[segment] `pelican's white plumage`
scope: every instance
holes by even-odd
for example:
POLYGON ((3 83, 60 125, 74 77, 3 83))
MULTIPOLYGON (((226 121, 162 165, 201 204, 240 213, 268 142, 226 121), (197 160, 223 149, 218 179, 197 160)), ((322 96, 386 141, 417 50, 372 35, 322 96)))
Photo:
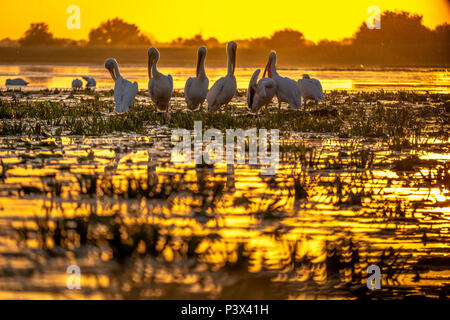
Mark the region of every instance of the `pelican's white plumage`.
POLYGON ((79 79, 74 79, 72 82, 72 89, 78 90, 76 89, 81 89, 83 84, 81 80, 79 79))
POLYGON ((236 92, 237 88, 236 78, 235 78, 234 74, 236 62, 236 55, 237 45, 234 41, 230 41, 227 46, 228 68, 228 72, 226 76, 221 78, 216 81, 209 91, 207 95, 208 108, 208 112, 212 112, 216 111, 223 105, 227 105, 232 99, 236 92))
POLYGON ((276 94, 277 96, 279 107, 281 107, 281 102, 287 102, 292 109, 298 109, 302 106, 300 89, 295 81, 287 77, 282 77, 277 73, 276 66, 276 52, 272 51, 269 56, 269 60, 267 64, 264 72, 263 77, 265 77, 265 73, 268 72, 268 76, 276 82, 277 86, 276 94))
POLYGON ((92 88, 96 87, 96 80, 93 78, 86 76, 82 76, 83 79, 87 82, 86 84, 86 88, 92 88))
POLYGON ((138 90, 138 86, 137 82, 131 82, 125 79, 120 75, 119 70, 118 64, 116 60, 112 58, 105 60, 105 67, 110 73, 112 77, 115 82, 114 92, 115 110, 117 112, 128 112, 130 107, 133 103, 138 90))
POLYGON ((198 55, 196 71, 196 77, 190 77, 187 81, 185 85, 184 92, 186 103, 188 108, 192 110, 202 105, 206 97, 208 91, 209 81, 208 77, 206 76, 204 62, 205 64, 206 52, 207 52, 206 47, 203 46, 198 49, 198 55))
POLYGON ((305 104, 308 99, 312 99, 316 101, 323 100, 324 98, 322 86, 319 80, 312 78, 307 74, 303 74, 303 78, 298 80, 298 86, 301 92, 303 98, 304 104, 305 104))
POLYGON ((153 102, 159 109, 166 110, 169 108, 169 103, 172 95, 173 85, 173 79, 171 75, 165 75, 161 73, 157 70, 157 63, 160 56, 159 51, 153 47, 148 50, 148 73, 149 77, 148 88, 149 94, 153 102))
POLYGON ((248 106, 253 112, 257 113, 262 106, 267 105, 271 102, 277 90, 276 83, 273 79, 263 77, 258 82, 258 78, 260 73, 260 69, 257 69, 252 76, 249 85, 247 92, 247 102, 248 106))
POLYGON ((6 86, 25 86, 29 84, 29 82, 28 82, 23 79, 19 78, 14 78, 16 79, 7 79, 5 83, 6 86))

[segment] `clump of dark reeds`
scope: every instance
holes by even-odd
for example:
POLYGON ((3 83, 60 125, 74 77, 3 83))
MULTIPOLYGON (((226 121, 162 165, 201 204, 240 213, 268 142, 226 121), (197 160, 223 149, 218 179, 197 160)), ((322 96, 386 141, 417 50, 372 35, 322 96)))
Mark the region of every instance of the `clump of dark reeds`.
POLYGON ((312 110, 293 110, 270 107, 262 109, 259 117, 248 117, 248 109, 234 106, 222 112, 212 114, 199 111, 187 112, 177 105, 167 114, 158 112, 154 106, 135 103, 127 114, 113 114, 113 104, 109 101, 100 101, 99 96, 108 96, 108 92, 97 93, 93 98, 81 98, 80 102, 73 104, 50 102, 10 100, 0 100, 0 135, 22 135, 27 133, 25 129, 29 123, 40 121, 47 126, 57 128, 59 133, 66 131, 73 135, 99 135, 117 132, 132 132, 143 133, 148 125, 163 125, 174 128, 192 129, 194 121, 202 121, 204 129, 213 128, 224 130, 230 128, 276 128, 282 131, 313 132, 331 133, 343 136, 353 135, 383 138, 392 149, 397 150, 406 147, 413 147, 423 143, 424 122, 420 120, 434 116, 437 120, 436 112, 424 113, 411 107, 410 103, 415 103, 418 98, 408 92, 404 98, 402 94, 394 95, 385 92, 352 94, 350 106, 336 98, 346 92, 328 95, 329 99, 321 108, 312 110), (367 102, 381 98, 398 99, 406 99, 406 104, 399 103, 389 106, 378 103, 375 107, 367 106, 367 102))
POLYGON ((331 242, 326 242, 326 256, 325 261, 327 278, 334 282, 344 284, 351 289, 350 292, 361 298, 372 295, 376 295, 382 293, 374 291, 370 292, 366 285, 368 275, 366 270, 369 265, 375 265, 380 268, 382 277, 381 281, 383 286, 398 284, 398 278, 408 266, 408 260, 412 257, 408 256, 403 256, 393 248, 389 248, 377 253, 371 251, 370 247, 361 243, 356 242, 350 237, 345 237, 331 242))

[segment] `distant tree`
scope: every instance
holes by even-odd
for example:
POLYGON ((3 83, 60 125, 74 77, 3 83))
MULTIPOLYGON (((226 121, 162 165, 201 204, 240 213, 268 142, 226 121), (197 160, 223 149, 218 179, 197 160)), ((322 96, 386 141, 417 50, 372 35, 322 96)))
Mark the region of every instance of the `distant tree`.
POLYGON ((213 37, 211 37, 206 40, 206 45, 209 47, 216 47, 220 46, 220 43, 217 38, 213 37))
POLYGON ((304 35, 300 31, 289 29, 283 29, 285 30, 276 31, 271 37, 269 41, 271 47, 276 48, 286 48, 303 46, 305 44, 305 40, 304 35))
POLYGON ((181 37, 179 37, 177 38, 172 40, 171 45, 174 46, 182 46, 183 44, 183 40, 185 40, 181 37))
POLYGON ((258 48, 276 49, 287 48, 296 48, 301 47, 305 45, 306 41, 303 34, 299 31, 286 28, 287 29, 275 31, 269 38, 265 37, 253 38, 248 41, 248 46, 255 49, 258 48))
POLYGON ((434 42, 432 48, 431 46, 431 51, 432 49, 434 55, 437 56, 446 57, 447 62, 448 61, 450 60, 450 24, 446 23, 443 24, 439 25, 433 31, 433 38, 434 42))
POLYGON ((196 47, 206 45, 206 41, 203 39, 202 34, 196 34, 198 35, 194 35, 192 38, 188 39, 184 39, 182 45, 188 47, 196 47))
POLYGON ((29 28, 21 39, 19 39, 19 43, 23 46, 32 46, 49 45, 54 43, 53 33, 49 32, 49 28, 47 24, 43 22, 39 23, 31 23, 29 28))
POLYGON ((402 44, 406 44, 410 45, 416 43, 423 44, 423 41, 431 40, 431 30, 423 25, 423 16, 403 11, 399 12, 386 11, 381 14, 381 29, 369 29, 364 21, 355 35, 355 44, 363 44, 376 45, 382 47, 390 47, 402 44))
POLYGON ((443 24, 439 25, 435 28, 435 30, 434 31, 436 39, 437 40, 442 42, 448 44, 450 43, 450 24, 446 23, 443 24))
POLYGON ((1 40, 0 41, 0 47, 18 47, 19 45, 18 40, 13 40, 8 37, 1 40))
POLYGON ((403 11, 384 11, 381 16, 381 29, 369 29, 364 21, 360 26, 354 37, 353 49, 357 56, 354 60, 364 61, 368 61, 379 64, 389 63, 400 64, 420 63, 427 64, 433 61, 435 63, 444 63, 449 60, 448 51, 445 53, 449 41, 444 39, 446 31, 445 25, 437 30, 431 30, 423 24, 423 16, 403 11))
MULTIPOLYGON (((272 48, 270 43, 270 39, 266 37, 261 37, 257 38, 253 38, 249 40, 248 41, 247 46, 250 48, 255 49, 266 48, 275 49, 273 48, 272 48)), ((242 40, 238 43, 241 43, 245 41, 246 40, 242 40)))
POLYGON ((101 23, 97 28, 92 29, 89 33, 89 45, 99 45, 103 46, 107 45, 116 46, 123 46, 150 45, 150 39, 141 33, 140 29, 134 24, 130 24, 119 18, 114 18, 101 23))
POLYGON ((220 43, 216 38, 212 37, 208 38, 209 39, 204 39, 201 33, 195 35, 191 38, 185 39, 181 37, 175 38, 177 39, 172 40, 171 44, 174 46, 183 47, 193 47, 206 46, 209 48, 216 47, 220 45, 220 43))

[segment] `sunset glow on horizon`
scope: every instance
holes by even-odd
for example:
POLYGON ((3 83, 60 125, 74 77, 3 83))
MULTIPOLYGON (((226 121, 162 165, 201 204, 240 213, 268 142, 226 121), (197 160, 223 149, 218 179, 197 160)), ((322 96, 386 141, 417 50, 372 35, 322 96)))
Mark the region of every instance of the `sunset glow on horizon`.
POLYGON ((169 2, 141 0, 126 3, 122 1, 52 0, 35 1, 9 2, 2 1, 0 5, 0 39, 7 38, 16 39, 20 38, 32 22, 46 22, 54 36, 75 39, 87 39, 90 30, 98 26, 101 22, 115 17, 119 17, 130 23, 137 24, 143 33, 158 41, 167 42, 180 37, 189 38, 200 32, 204 38, 215 37, 220 41, 268 36, 278 29, 290 28, 301 31, 307 39, 317 42, 322 39, 339 40, 352 36, 357 30, 361 23, 368 18, 367 7, 375 4, 382 10, 401 10, 423 15, 424 24, 431 28, 450 21, 450 6, 446 0, 425 1, 421 0, 409 0, 391 1, 383 0, 303 2, 283 0, 275 1, 246 1, 230 0, 224 3, 202 0, 181 1, 175 0, 169 2), (81 11, 81 29, 67 29, 66 21, 70 15, 66 11, 70 5, 77 5, 81 11))

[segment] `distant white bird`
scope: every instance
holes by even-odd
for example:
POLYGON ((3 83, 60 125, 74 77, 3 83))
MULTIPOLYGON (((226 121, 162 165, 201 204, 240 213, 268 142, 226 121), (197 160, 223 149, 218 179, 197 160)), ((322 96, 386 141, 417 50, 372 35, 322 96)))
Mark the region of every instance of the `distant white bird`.
POLYGON ((81 89, 83 84, 81 80, 77 79, 74 79, 72 82, 72 89, 76 90, 81 89))
POLYGON ((267 71, 269 78, 273 78, 277 85, 276 93, 279 107, 281 108, 281 102, 287 102, 292 109, 296 109, 301 108, 302 104, 301 99, 301 93, 297 83, 293 80, 287 77, 282 77, 277 73, 276 66, 276 52, 272 51, 269 56, 269 60, 267 64, 263 75, 264 78, 267 71))
POLYGON ((269 78, 261 78, 258 82, 258 77, 260 73, 260 69, 257 69, 252 76, 249 85, 247 92, 247 102, 248 106, 253 112, 257 113, 262 106, 267 105, 271 102, 277 90, 276 83, 273 79, 269 78))
POLYGON ((188 108, 192 110, 198 107, 199 105, 202 106, 208 92, 209 80, 205 72, 205 64, 204 66, 207 51, 206 47, 203 46, 198 49, 198 55, 196 71, 196 77, 189 77, 185 85, 184 92, 186 103, 188 108))
POLYGON ((148 74, 149 78, 148 87, 149 94, 153 102, 157 107, 158 109, 165 110, 169 109, 169 103, 172 95, 173 85, 173 79, 171 75, 165 75, 161 73, 157 70, 157 63, 160 56, 159 51, 153 47, 148 49, 148 74))
POLYGON ((117 112, 125 112, 129 111, 129 108, 133 103, 138 90, 138 85, 136 81, 132 83, 124 78, 120 75, 118 65, 116 60, 112 58, 105 60, 105 68, 111 73, 112 78, 115 82, 114 92, 115 110, 117 112))
POLYGON ((7 79, 5 83, 6 86, 25 86, 29 84, 29 82, 28 82, 23 79, 19 78, 14 78, 16 79, 7 79))
POLYGON ((303 78, 298 80, 298 86, 301 92, 303 99, 303 103, 305 107, 308 99, 311 99, 316 101, 322 100, 324 99, 323 90, 320 81, 314 78, 309 78, 311 77, 307 74, 303 74, 303 78))
POLYGON ((86 76, 82 76, 83 79, 87 82, 86 84, 86 88, 95 88, 96 86, 96 80, 93 78, 86 76))
POLYGON ((221 78, 217 80, 209 91, 207 95, 208 108, 208 112, 212 112, 216 111, 223 105, 227 105, 231 101, 237 90, 237 86, 236 79, 234 75, 236 63, 236 57, 237 45, 234 41, 230 41, 227 46, 228 72, 226 76, 221 78))

